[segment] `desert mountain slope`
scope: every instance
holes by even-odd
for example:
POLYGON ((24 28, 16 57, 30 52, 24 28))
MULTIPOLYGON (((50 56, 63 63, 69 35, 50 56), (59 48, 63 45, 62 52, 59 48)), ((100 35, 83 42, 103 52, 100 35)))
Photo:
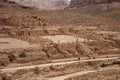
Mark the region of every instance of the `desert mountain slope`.
POLYGON ((24 4, 23 5, 35 7, 41 9, 48 9, 46 10, 53 9, 63 9, 67 7, 69 5, 70 1, 66 0, 11 0, 9 1, 14 1, 20 4, 24 4))
POLYGON ((118 2, 107 3, 95 5, 89 5, 81 7, 74 9, 70 9, 54 10, 37 10, 33 8, 30 7, 26 8, 27 7, 16 3, 12 3, 0 2, 0 13, 12 13, 14 16, 14 13, 22 13, 24 16, 25 14, 34 15, 40 17, 40 18, 45 20, 45 22, 47 22, 53 25, 60 26, 69 25, 73 25, 90 26, 109 26, 109 29, 115 30, 119 31, 120 29, 119 24, 120 26, 120 3, 118 2))

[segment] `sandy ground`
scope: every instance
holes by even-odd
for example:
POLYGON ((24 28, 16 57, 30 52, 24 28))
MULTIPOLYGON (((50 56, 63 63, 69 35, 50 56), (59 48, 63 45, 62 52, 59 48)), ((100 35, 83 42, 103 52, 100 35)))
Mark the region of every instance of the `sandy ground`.
MULTIPOLYGON (((73 36, 65 35, 57 35, 53 36, 42 36, 42 38, 46 39, 46 38, 51 40, 55 43, 59 43, 57 42, 62 43, 67 43, 70 42, 68 43, 76 42, 78 39, 78 42, 84 42, 85 39, 83 38, 78 38, 73 36)), ((88 40, 91 41, 93 40, 88 40)))
POLYGON ((3 49, 19 49, 20 48, 24 49, 29 48, 38 47, 40 45, 35 44, 31 44, 28 42, 17 39, 11 38, 0 38, 0 47, 1 51, 3 49))

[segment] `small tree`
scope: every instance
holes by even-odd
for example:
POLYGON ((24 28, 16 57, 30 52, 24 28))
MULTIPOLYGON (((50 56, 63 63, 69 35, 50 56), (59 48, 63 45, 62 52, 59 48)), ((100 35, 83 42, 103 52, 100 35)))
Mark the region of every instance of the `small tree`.
POLYGON ((25 51, 24 51, 20 53, 19 56, 21 58, 25 58, 26 56, 26 55, 25 51))
POLYGON ((107 67, 107 64, 102 63, 101 66, 102 67, 107 67))

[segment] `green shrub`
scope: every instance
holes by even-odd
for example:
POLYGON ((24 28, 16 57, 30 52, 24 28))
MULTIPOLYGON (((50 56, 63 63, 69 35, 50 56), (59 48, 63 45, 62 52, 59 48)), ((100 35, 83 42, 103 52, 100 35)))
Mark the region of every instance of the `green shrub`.
POLYGON ((103 64, 105 63, 101 64, 101 67, 107 67, 107 64, 103 64))
POLYGON ((19 56, 21 58, 25 58, 26 57, 26 53, 24 51, 20 53, 19 56))

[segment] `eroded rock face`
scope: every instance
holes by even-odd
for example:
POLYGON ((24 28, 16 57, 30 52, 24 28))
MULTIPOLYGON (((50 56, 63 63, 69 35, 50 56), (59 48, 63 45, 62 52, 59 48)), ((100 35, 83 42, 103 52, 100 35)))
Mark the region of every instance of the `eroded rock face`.
POLYGON ((70 1, 66 0, 11 0, 9 1, 14 1, 23 5, 35 7, 41 9, 63 9, 67 7, 69 5, 70 1))
POLYGON ((107 3, 114 2, 119 2, 120 0, 71 0, 70 7, 71 8, 77 8, 83 6, 95 4, 107 3))
POLYGON ((44 23, 45 21, 39 17, 35 16, 23 15, 20 14, 22 13, 13 13, 15 14, 10 13, 12 14, 6 13, 7 14, 3 13, 5 14, 0 14, 0 24, 10 26, 25 26, 23 27, 27 26, 25 27, 32 26, 44 26, 48 24, 44 23))

